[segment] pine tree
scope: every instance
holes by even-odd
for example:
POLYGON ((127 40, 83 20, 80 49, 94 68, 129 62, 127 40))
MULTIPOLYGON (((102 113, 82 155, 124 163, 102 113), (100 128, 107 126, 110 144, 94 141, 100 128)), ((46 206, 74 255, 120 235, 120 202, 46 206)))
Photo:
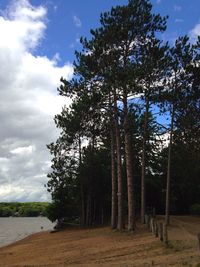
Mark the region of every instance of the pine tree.
POLYGON ((141 182, 141 222, 144 223, 145 207, 145 180, 147 164, 146 159, 146 148, 148 140, 147 135, 148 137, 148 131, 150 120, 149 116, 151 109, 152 104, 156 104, 155 100, 159 93, 160 89, 162 85, 162 81, 165 77, 166 69, 169 61, 168 54, 169 49, 167 44, 163 44, 163 42, 159 40, 153 35, 152 35, 141 48, 141 54, 138 59, 140 79, 139 79, 142 97, 144 105, 144 120, 142 132, 143 136, 142 137, 142 151, 141 182))
POLYGON ((166 225, 169 225, 170 221, 170 216, 169 218, 170 210, 170 191, 171 169, 171 158, 173 142, 174 129, 175 125, 175 120, 180 109, 180 102, 182 106, 183 101, 182 97, 187 92, 189 88, 188 79, 189 77, 187 73, 187 66, 191 64, 192 58, 192 54, 193 54, 191 45, 188 43, 189 39, 186 35, 185 37, 180 37, 175 41, 175 46, 171 48, 170 52, 171 60, 170 72, 169 83, 168 98, 170 118, 171 118, 169 134, 168 156, 167 169, 167 174, 166 197, 165 220, 166 225))
POLYGON ((102 32, 104 33, 104 39, 106 42, 106 48, 113 58, 112 71, 115 75, 115 83, 119 91, 123 105, 123 118, 124 126, 123 124, 125 143, 125 151, 126 165, 127 181, 128 203, 128 228, 130 231, 134 229, 135 218, 134 211, 134 198, 133 175, 132 147, 129 113, 128 99, 130 95, 135 95, 138 93, 137 86, 137 82, 138 78, 137 73, 138 68, 137 67, 138 61, 142 48, 149 38, 154 37, 154 32, 165 30, 166 24, 166 18, 161 18, 160 15, 155 15, 151 14, 151 9, 152 7, 149 1, 136 1, 129 1, 128 6, 117 7, 106 13, 101 16, 101 23, 103 26, 102 32))

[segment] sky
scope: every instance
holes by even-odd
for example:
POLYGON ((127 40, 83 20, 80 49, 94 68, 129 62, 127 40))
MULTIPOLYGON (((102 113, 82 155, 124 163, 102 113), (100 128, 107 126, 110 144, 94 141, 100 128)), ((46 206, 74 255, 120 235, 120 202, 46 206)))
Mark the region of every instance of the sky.
MULTIPOLYGON (((57 91, 61 76, 69 80, 73 74, 74 51, 81 49, 79 40, 81 36, 90 37, 89 29, 99 27, 99 13, 109 10, 112 6, 128 3, 124 0, 29 0, 0 0, 0 202, 21 201, 50 201, 51 197, 44 186, 47 182, 47 174, 50 170, 51 157, 45 145, 57 140, 59 132, 55 125, 53 119, 55 114, 59 113, 63 105, 69 105, 69 99, 58 96, 57 91)), ((200 32, 200 0, 152 0, 153 11, 162 15, 169 15, 167 31, 162 35, 162 39, 173 44, 177 36, 188 34, 193 42, 200 32)))

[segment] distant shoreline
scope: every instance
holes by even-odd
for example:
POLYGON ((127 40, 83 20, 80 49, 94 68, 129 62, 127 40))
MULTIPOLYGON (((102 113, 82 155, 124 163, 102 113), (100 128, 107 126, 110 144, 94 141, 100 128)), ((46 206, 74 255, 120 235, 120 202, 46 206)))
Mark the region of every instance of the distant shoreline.
POLYGON ((47 210, 49 206, 50 203, 48 202, 0 202, 0 218, 6 217, 37 217, 41 216, 46 217, 47 215, 47 210))

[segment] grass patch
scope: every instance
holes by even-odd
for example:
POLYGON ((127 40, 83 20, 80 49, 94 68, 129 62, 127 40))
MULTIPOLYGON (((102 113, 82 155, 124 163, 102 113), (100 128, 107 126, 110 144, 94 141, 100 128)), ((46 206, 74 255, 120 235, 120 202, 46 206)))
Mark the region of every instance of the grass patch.
MULTIPOLYGON (((168 240, 167 248, 173 251, 174 252, 179 252, 184 250, 187 249, 191 248, 190 246, 185 244, 182 240, 170 240, 169 242, 168 240)), ((198 267, 200 267, 199 265, 198 267)))

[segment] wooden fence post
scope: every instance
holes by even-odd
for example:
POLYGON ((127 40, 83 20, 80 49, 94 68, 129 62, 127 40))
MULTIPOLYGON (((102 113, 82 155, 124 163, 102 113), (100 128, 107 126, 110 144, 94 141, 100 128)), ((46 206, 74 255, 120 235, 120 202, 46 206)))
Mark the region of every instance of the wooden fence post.
POLYGON ((147 225, 150 230, 150 216, 148 214, 147 217, 148 215, 147 220, 147 225))
POLYGON ((153 224, 152 227, 153 227, 153 231, 152 231, 154 235, 155 233, 155 224, 156 222, 154 217, 152 223, 153 224))
POLYGON ((153 232, 153 218, 150 218, 150 231, 153 232))
POLYGON ((155 236, 158 237, 158 224, 156 220, 155 223, 155 236))
POLYGON ((164 222, 163 225, 163 239, 166 245, 168 242, 168 231, 167 226, 164 222))
POLYGON ((200 249, 200 233, 198 233, 197 236, 199 247, 199 251, 200 249))
POLYGON ((145 224, 148 225, 148 218, 149 220, 148 216, 149 217, 146 213, 145 215, 145 224))
POLYGON ((159 231, 160 241, 163 241, 163 223, 160 223, 159 226, 159 231))
POLYGON ((154 206, 152 212, 153 218, 157 217, 156 216, 156 211, 154 206))

